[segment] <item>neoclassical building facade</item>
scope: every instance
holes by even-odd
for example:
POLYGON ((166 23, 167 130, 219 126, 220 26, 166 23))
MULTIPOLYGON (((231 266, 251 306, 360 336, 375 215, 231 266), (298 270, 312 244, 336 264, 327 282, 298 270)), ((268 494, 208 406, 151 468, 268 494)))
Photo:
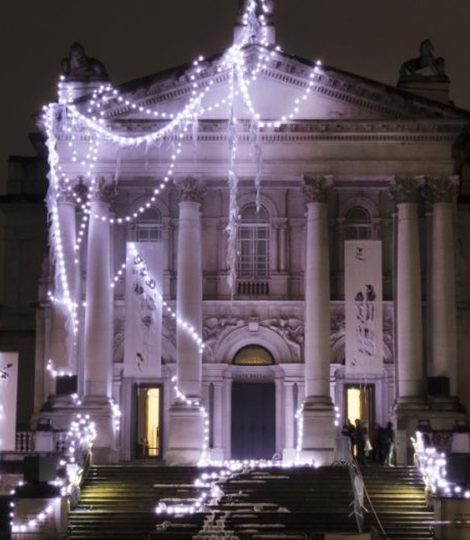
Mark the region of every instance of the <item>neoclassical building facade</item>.
POLYGON ((213 459, 269 458, 276 453, 291 461, 300 458, 325 463, 334 461, 339 422, 360 417, 370 427, 393 420, 397 431, 397 460, 406 462, 409 436, 423 420, 437 429, 449 429, 466 418, 470 320, 470 223, 468 153, 468 113, 449 103, 448 80, 443 72, 417 73, 403 70, 398 89, 285 53, 275 47, 273 23, 254 8, 242 6, 235 33, 235 50, 112 88, 102 63, 87 57, 80 45, 74 44, 64 63, 59 95, 40 121, 49 152, 50 264, 44 265, 37 320, 34 419, 48 419, 56 429, 65 428, 76 409, 90 414, 98 425, 95 460, 108 461, 156 457, 171 463, 196 463, 203 451, 213 459))

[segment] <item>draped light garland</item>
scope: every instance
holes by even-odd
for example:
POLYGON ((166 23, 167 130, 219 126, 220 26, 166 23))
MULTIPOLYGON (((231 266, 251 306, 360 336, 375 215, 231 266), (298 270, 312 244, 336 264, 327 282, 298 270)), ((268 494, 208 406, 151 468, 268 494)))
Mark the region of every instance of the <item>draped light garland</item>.
POLYGON ((418 431, 415 438, 410 438, 414 447, 416 459, 416 464, 423 478, 427 490, 433 495, 441 497, 450 497, 470 499, 470 489, 464 487, 447 479, 447 458, 444 452, 438 452, 436 448, 425 444, 423 433, 418 431))
MULTIPOLYGON (((191 88, 189 100, 179 113, 170 113, 145 106, 129 99, 107 83, 94 90, 88 102, 76 104, 72 86, 63 78, 59 81, 58 90, 59 101, 45 107, 43 116, 49 160, 49 189, 47 201, 50 217, 50 243, 55 272, 55 289, 49 293, 50 302, 65 305, 74 336, 78 334, 78 299, 74 297, 66 267, 58 202, 61 190, 70 195, 82 213, 74 248, 75 265, 79 265, 79 254, 89 219, 96 219, 114 225, 126 225, 136 220, 152 206, 174 177, 177 162, 183 150, 183 143, 190 140, 197 141, 198 120, 205 114, 218 110, 227 110, 229 158, 227 179, 229 190, 229 212, 227 230, 228 248, 227 252, 228 280, 231 291, 235 290, 237 261, 237 228, 239 213, 237 200, 238 180, 236 165, 239 121, 235 112, 235 98, 239 97, 249 116, 249 139, 256 168, 254 181, 256 192, 256 205, 259 210, 263 160, 261 133, 265 129, 275 129, 295 119, 310 96, 321 65, 318 61, 301 86, 305 89, 288 111, 277 119, 263 119, 250 94, 251 86, 268 66, 268 62, 281 51, 280 47, 269 45, 266 15, 269 11, 265 0, 248 1, 242 19, 244 26, 238 38, 216 63, 216 76, 208 75, 204 57, 197 58, 188 72, 191 88), (166 172, 151 193, 133 213, 108 217, 92 210, 91 201, 97 182, 96 165, 104 142, 122 148, 168 144, 169 158, 166 172), (159 122, 158 128, 140 135, 126 134, 113 129, 108 121, 117 107, 159 122), (66 165, 61 162, 58 150, 59 141, 66 140, 71 152, 71 163, 82 170, 81 190, 77 191, 66 165), (217 101, 207 102, 216 84, 216 77, 223 79, 224 73, 228 80, 228 94, 217 101), (249 43, 255 43, 255 65, 248 65, 246 55, 249 43)), ((202 336, 181 314, 174 311, 164 298, 135 244, 130 245, 130 256, 137 273, 141 276, 145 293, 162 304, 164 314, 173 318, 178 326, 189 333, 203 353, 204 347, 202 336)), ((198 402, 204 417, 204 445, 201 462, 208 464, 208 416, 204 408, 198 402)), ((123 275, 128 261, 119 265, 110 287, 114 286, 123 275)), ((54 359, 49 359, 48 370, 53 376, 73 374, 54 368, 54 359)), ((298 414, 298 437, 302 441, 302 414, 298 414)), ((116 161, 115 183, 119 181, 120 157, 116 161)), ((175 380, 175 390, 180 399, 186 399, 179 391, 175 380)))
MULTIPOLYGON (((53 502, 49 504, 34 516, 29 518, 27 522, 23 523, 19 523, 15 518, 14 510, 15 506, 14 502, 10 502, 10 522, 12 533, 31 533, 38 532, 55 510, 55 505, 60 504, 61 498, 71 496, 78 490, 93 443, 96 437, 96 427, 89 415, 77 414, 72 421, 66 436, 65 445, 64 457, 59 463, 59 468, 65 472, 54 481, 50 483, 60 489, 60 496, 54 498, 53 502)), ((13 489, 10 494, 14 496, 17 492, 13 489)), ((20 486, 24 484, 21 481, 20 486)))

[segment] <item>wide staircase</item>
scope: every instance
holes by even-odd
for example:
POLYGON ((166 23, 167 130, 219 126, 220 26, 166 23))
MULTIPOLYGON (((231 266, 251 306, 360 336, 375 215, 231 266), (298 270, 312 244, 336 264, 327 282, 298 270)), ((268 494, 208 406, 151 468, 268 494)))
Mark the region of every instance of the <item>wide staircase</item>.
MULTIPOLYGON (((70 539, 176 540, 230 538, 230 534, 240 540, 323 540, 323 532, 357 532, 355 517, 351 516, 353 495, 348 469, 344 466, 288 469, 274 468, 246 471, 225 481, 200 512, 183 515, 154 512, 158 503, 173 504, 189 504, 202 494, 192 483, 204 471, 189 467, 171 467, 138 464, 92 467, 82 490, 80 503, 70 514, 70 539)), ((426 510, 422 483, 413 468, 389 468, 369 466, 363 472, 366 486, 389 540, 431 540, 431 531, 432 513, 426 510)), ((366 515, 365 530, 378 527, 372 512, 366 515)))
MULTIPOLYGON (((387 535, 390 540, 429 540, 433 538, 432 530, 434 515, 426 506, 424 487, 420 474, 415 467, 387 467, 371 465, 362 469, 363 478, 374 508, 387 535)), ((371 510, 365 517, 366 528, 373 523, 377 528, 377 522, 371 510)), ((367 502, 366 507, 371 508, 367 502)))
POLYGON ((217 503, 205 506, 202 512, 181 516, 154 513, 159 501, 168 504, 187 503, 197 498, 201 492, 193 486, 193 482, 203 471, 193 468, 119 465, 92 467, 82 490, 80 503, 70 514, 70 539, 167 539, 218 538, 231 531, 241 540, 286 538, 299 539, 311 538, 315 540, 323 538, 321 534, 315 535, 310 533, 357 531, 355 520, 349 516, 352 494, 348 472, 345 467, 285 469, 275 468, 251 471, 240 474, 221 484, 217 503))

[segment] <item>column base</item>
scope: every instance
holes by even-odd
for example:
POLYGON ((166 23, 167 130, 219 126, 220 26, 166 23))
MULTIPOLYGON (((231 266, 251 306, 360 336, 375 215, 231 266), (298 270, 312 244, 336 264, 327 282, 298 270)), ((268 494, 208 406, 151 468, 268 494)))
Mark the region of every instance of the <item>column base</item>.
POLYGON ((413 448, 411 438, 414 438, 419 424, 427 423, 429 416, 429 407, 422 398, 413 397, 399 398, 395 404, 393 414, 396 431, 395 438, 395 454, 396 464, 402 466, 413 464, 413 448))
POLYGON ((170 465, 196 465, 201 458, 205 434, 204 417, 198 406, 191 406, 181 403, 176 403, 170 408, 169 415, 169 425, 168 448, 165 457, 166 463, 170 465))
POLYGON ((95 423, 97 435, 92 448, 92 462, 95 464, 109 464, 119 462, 119 451, 116 449, 112 410, 109 400, 106 396, 86 396, 79 411, 83 415, 89 415, 91 420, 95 423))
POLYGON ((32 420, 33 428, 37 426, 44 425, 49 423, 52 429, 65 431, 69 429, 72 421, 78 411, 77 407, 71 396, 63 395, 51 395, 41 408, 40 412, 33 415, 32 420))
POLYGON ((292 465, 296 463, 297 453, 295 448, 284 448, 282 454, 282 456, 283 464, 290 465, 292 465))
POLYGON ((308 398, 304 406, 303 415, 303 434, 301 451, 297 459, 300 463, 314 462, 315 466, 331 465, 334 461, 336 429, 334 423, 335 417, 334 408, 330 398, 324 397, 313 398, 308 398))
POLYGON ((210 448, 208 452, 209 452, 209 458, 211 462, 215 462, 222 463, 224 460, 225 452, 223 448, 210 448))

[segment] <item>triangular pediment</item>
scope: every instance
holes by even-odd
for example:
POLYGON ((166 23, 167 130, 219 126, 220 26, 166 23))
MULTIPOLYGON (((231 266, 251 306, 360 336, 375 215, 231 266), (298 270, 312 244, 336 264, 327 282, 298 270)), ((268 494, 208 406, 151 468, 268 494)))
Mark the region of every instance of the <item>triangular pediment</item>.
MULTIPOLYGON (((260 68, 255 81, 250 84, 249 94, 254 108, 263 120, 271 121, 283 119, 296 120, 373 120, 378 121, 411 120, 469 120, 470 113, 452 106, 418 96, 411 93, 327 66, 315 67, 314 63, 274 50, 262 67, 258 65, 259 51, 254 44, 246 49, 246 64, 250 67, 256 66, 260 68)), ((219 120, 228 118, 229 113, 230 73, 222 64, 222 54, 200 63, 197 68, 191 64, 129 82, 119 87, 122 98, 120 102, 113 101, 106 107, 105 116, 108 120, 152 120, 171 117, 183 109, 190 99, 195 85, 198 90, 211 86, 203 102, 204 111, 199 120, 219 120)), ((240 91, 235 99, 235 114, 240 120, 252 117, 240 91)))

